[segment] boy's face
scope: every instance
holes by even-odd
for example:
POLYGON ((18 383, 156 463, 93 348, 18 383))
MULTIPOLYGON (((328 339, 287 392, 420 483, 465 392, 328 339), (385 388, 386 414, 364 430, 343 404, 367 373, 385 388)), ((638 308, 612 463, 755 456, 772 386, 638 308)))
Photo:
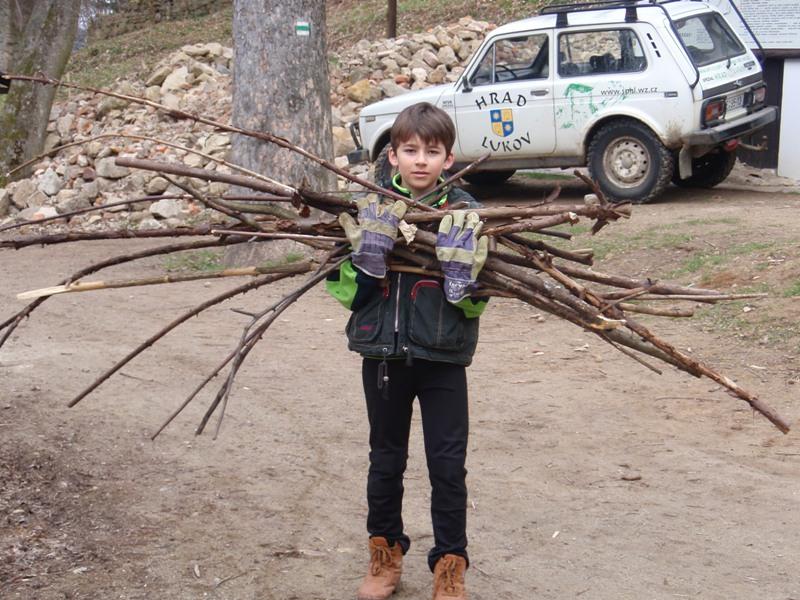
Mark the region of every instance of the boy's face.
POLYGON ((404 186, 410 190, 414 198, 421 196, 435 187, 442 171, 452 166, 454 159, 452 152, 448 153, 442 142, 425 143, 416 135, 401 143, 396 150, 390 148, 388 155, 391 164, 398 168, 404 186))

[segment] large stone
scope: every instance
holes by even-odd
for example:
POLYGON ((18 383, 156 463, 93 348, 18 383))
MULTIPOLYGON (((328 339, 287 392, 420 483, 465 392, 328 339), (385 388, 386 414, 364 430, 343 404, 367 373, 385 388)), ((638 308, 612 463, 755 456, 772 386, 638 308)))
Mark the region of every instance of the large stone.
POLYGON ((161 103, 167 107, 176 110, 180 109, 181 102, 179 97, 172 93, 167 93, 162 95, 161 103))
POLYGON ((161 99, 161 89, 159 85, 154 85, 146 88, 145 93, 145 98, 150 101, 158 103, 161 99))
POLYGON ((400 66, 393 58, 388 57, 381 60, 381 64, 383 68, 387 73, 392 74, 399 72, 400 66))
POLYGON ((426 82, 428 74, 426 70, 422 68, 414 68, 411 72, 412 78, 414 82, 426 82))
POLYGON ((166 65, 156 69, 145 82, 145 86, 160 86, 172 71, 172 67, 170 65, 166 65))
POLYGON ((152 217, 144 217, 138 224, 138 229, 142 230, 159 229, 163 228, 163 225, 159 221, 152 217))
POLYGON ((438 58, 436 53, 426 48, 424 48, 417 53, 414 57, 420 59, 431 68, 435 68, 440 62, 438 58))
POLYGON ((168 199, 162 199, 150 205, 149 212, 155 217, 165 219, 174 218, 180 216, 182 211, 182 206, 180 200, 168 199))
POLYGON ((185 66, 180 66, 180 67, 171 72, 165 79, 161 85, 161 90, 162 94, 166 94, 168 92, 187 89, 190 87, 192 78, 187 67, 185 66))
POLYGON ((162 194, 169 186, 169 182, 163 177, 157 176, 150 180, 146 185, 145 190, 147 194, 152 195, 162 194))
POLYGON ((342 156, 355 149, 355 144, 349 132, 344 127, 333 127, 332 129, 334 145, 334 156, 342 156))
POLYGON ((45 152, 49 152, 61 144, 61 137, 57 133, 51 132, 46 135, 43 151, 45 152))
POLYGON ((437 55, 438 62, 444 65, 449 68, 453 67, 459 62, 457 57, 453 49, 449 46, 442 46, 437 55))
POLYGON ((27 208, 29 204, 28 200, 37 190, 35 183, 29 179, 21 180, 13 184, 13 189, 11 189, 11 202, 17 209, 21 210, 27 208))
POLYGON ((42 206, 31 206, 19 212, 19 218, 25 220, 32 220, 34 221, 46 218, 58 216, 58 212, 55 207, 47 205, 42 206))
POLYGON ((367 79, 363 79, 345 89, 348 98, 354 101, 362 104, 366 104, 372 101, 379 99, 380 93, 367 79))
POLYGON ((203 141, 202 150, 207 154, 226 153, 230 145, 230 137, 228 134, 214 133, 209 136, 203 141))
POLYGON ((89 203, 94 203, 99 194, 99 186, 97 181, 92 181, 83 184, 78 188, 79 196, 81 199, 81 201, 85 201, 89 203))
POLYGON ((100 119, 105 116, 111 116, 112 111, 121 111, 128 107, 129 103, 128 101, 118 98, 112 97, 106 97, 101 103, 97 111, 97 115, 100 119))
POLYGON ((383 80, 379 85, 385 96, 389 97, 393 97, 401 95, 408 92, 410 90, 399 85, 393 80, 383 80))
POLYGON ((188 66, 190 73, 199 80, 201 80, 203 75, 205 75, 212 78, 216 76, 216 71, 211 67, 207 65, 196 60, 191 60, 188 66))
POLYGON ((95 165, 97 176, 109 179, 119 179, 130 174, 130 169, 126 167, 116 166, 114 157, 107 157, 97 161, 95 165))
POLYGON ((223 56, 224 48, 220 43, 215 42, 211 42, 206 44, 205 46, 208 50, 208 55, 215 57, 219 57, 223 56))
POLYGON ((190 167, 195 168, 201 168, 205 166, 208 161, 208 159, 203 156, 199 154, 193 153, 188 153, 183 160, 184 164, 190 167))
POLYGON ((63 181, 55 171, 51 169, 47 169, 43 175, 39 179, 37 186, 40 191, 48 196, 56 196, 63 186, 63 181))
POLYGON ((433 84, 440 84, 444 82, 447 74, 447 70, 444 65, 440 65, 428 74, 427 78, 427 82, 433 84))
POLYGON ((89 157, 94 158, 98 157, 98 156, 105 146, 101 141, 96 140, 89 142, 86 146, 86 153, 89 157))
POLYGON ((212 198, 217 198, 227 193, 229 188, 228 184, 221 182, 210 182, 208 188, 208 193, 212 198))
POLYGON ((453 42, 453 38, 442 28, 437 28, 435 35, 439 44, 439 48, 447 46, 451 46, 453 42))
POLYGON ((428 44, 438 49, 442 45, 438 37, 434 34, 429 32, 422 35, 421 41, 426 44, 428 44))
POLYGON ((74 114, 66 114, 59 117, 56 121, 56 130, 62 138, 66 138, 69 134, 72 128, 75 118, 74 114))
POLYGON ((77 190, 69 189, 62 189, 55 198, 56 202, 55 206, 59 214, 70 212, 90 207, 92 203, 77 190))
POLYGON ((202 44, 196 44, 192 45, 185 45, 180 50, 189 56, 194 57, 201 57, 205 56, 209 54, 209 49, 206 45, 202 44))

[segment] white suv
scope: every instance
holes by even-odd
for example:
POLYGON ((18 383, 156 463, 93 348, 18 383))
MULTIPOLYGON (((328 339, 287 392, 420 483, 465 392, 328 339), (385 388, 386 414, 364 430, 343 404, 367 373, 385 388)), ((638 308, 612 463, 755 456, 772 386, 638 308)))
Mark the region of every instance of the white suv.
POLYGON ((717 10, 698 0, 630 1, 618 0, 546 7, 539 16, 507 24, 492 31, 472 57, 458 81, 397 96, 365 107, 351 129, 358 149, 350 155, 351 162, 374 160, 377 181, 386 184, 391 168, 386 157, 390 129, 397 114, 411 104, 427 101, 445 110, 453 119, 458 134, 454 149, 457 169, 489 152, 491 157, 466 179, 474 184, 499 184, 520 168, 587 166, 608 197, 616 201, 646 202, 657 196, 671 180, 677 184, 710 187, 723 181, 733 167, 738 139, 776 120, 777 108, 765 106, 766 89, 759 62, 717 10))

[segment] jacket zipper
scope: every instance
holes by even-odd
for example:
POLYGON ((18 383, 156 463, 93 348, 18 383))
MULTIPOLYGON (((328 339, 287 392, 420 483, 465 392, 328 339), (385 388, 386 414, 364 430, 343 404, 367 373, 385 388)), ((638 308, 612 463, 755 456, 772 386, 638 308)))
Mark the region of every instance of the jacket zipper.
MULTIPOLYGON (((402 273, 397 272, 397 281, 396 298, 394 331, 395 349, 397 349, 399 344, 399 315, 400 297, 402 273)), ((399 348, 406 354, 406 364, 410 366, 411 364, 411 357, 408 346, 404 345, 399 348)))
POLYGON ((395 334, 399 334, 399 306, 400 294, 401 280, 402 274, 398 272, 397 277, 397 281, 396 298, 395 315, 394 330, 395 334))

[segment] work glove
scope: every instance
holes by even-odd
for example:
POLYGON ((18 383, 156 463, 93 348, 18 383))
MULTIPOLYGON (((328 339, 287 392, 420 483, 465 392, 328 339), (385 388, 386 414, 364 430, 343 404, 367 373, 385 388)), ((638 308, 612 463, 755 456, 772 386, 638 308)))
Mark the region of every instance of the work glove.
POLYGON ((356 222, 351 215, 344 213, 339 214, 339 221, 352 247, 352 264, 361 271, 373 277, 383 278, 387 271, 387 257, 393 247, 397 236, 398 224, 407 210, 407 204, 399 200, 388 206, 380 206, 377 194, 370 194, 357 200, 358 212, 356 222))
POLYGON ((488 237, 477 239, 483 224, 476 212, 455 211, 441 219, 436 242, 436 255, 440 263, 444 278, 444 290, 447 300, 452 303, 456 303, 467 297, 474 288, 475 281, 486 261, 488 253, 488 237))

